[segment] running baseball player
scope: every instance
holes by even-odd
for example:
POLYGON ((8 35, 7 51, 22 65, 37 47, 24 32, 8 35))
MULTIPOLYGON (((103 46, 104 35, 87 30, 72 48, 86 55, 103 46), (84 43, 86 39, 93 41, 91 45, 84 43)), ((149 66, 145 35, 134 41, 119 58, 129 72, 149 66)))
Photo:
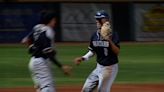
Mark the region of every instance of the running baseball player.
POLYGON ((37 24, 37 25, 33 27, 33 31, 27 36, 22 40, 22 43, 27 43, 29 47, 29 52, 32 56, 29 64, 29 68, 31 72, 33 81, 34 81, 37 92, 56 92, 54 86, 54 85, 51 68, 51 62, 48 61, 51 61, 57 65, 58 67, 62 69, 65 74, 69 74, 70 72, 71 67, 69 66, 63 65, 57 61, 54 57, 56 54, 55 50, 53 48, 54 44, 54 32, 53 28, 55 27, 56 23, 56 15, 52 13, 44 13, 41 18, 40 24, 37 24))
POLYGON ((105 11, 101 10, 96 13, 95 17, 98 29, 92 36, 90 42, 89 49, 88 53, 87 53, 83 56, 75 58, 74 62, 78 65, 83 61, 85 61, 89 60, 89 58, 95 55, 97 56, 97 66, 88 77, 86 80, 85 84, 84 84, 81 92, 93 92, 93 91, 96 87, 98 88, 98 92, 110 92, 111 87, 116 77, 118 70, 118 56, 120 49, 118 36, 116 32, 112 31, 110 23, 109 16, 105 11))

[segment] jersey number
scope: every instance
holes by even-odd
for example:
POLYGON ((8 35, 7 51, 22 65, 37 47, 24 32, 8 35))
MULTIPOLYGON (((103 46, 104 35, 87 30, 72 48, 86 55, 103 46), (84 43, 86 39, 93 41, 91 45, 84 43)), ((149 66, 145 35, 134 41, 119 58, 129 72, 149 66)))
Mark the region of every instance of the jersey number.
POLYGON ((108 56, 108 49, 106 48, 104 48, 104 55, 107 56, 108 56))

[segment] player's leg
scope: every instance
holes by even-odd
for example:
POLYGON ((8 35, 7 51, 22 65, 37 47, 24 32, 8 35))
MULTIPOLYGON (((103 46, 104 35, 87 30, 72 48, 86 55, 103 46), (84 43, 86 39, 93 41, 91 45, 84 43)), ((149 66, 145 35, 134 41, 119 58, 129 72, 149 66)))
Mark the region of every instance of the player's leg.
POLYGON ((93 92, 93 90, 97 87, 98 83, 98 79, 97 70, 95 69, 88 77, 85 83, 84 84, 84 85, 81 92, 93 92))
POLYGON ((55 92, 54 87, 53 86, 49 86, 41 89, 40 90, 39 92, 55 92))
POLYGON ((38 92, 55 92, 55 90, 52 76, 50 67, 48 63, 45 59, 41 58, 33 58, 30 60, 29 67, 29 68, 32 74, 32 78, 34 82, 36 87, 38 88, 36 89, 40 91, 38 92))
POLYGON ((102 71, 99 75, 99 79, 98 92, 110 92, 111 88, 112 85, 116 77, 118 70, 118 64, 113 65, 102 68, 101 72, 102 71))

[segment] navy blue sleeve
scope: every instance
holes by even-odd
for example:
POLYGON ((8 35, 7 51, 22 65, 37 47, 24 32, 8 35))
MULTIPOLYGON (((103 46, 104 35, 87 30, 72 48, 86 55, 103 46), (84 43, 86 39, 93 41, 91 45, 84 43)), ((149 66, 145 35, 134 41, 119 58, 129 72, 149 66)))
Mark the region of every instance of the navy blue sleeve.
POLYGON ((116 46, 120 48, 120 42, 119 37, 117 33, 118 32, 114 32, 112 38, 112 40, 116 46))
POLYGON ((91 51, 94 51, 94 47, 92 42, 93 38, 93 34, 92 37, 91 37, 88 49, 91 51))

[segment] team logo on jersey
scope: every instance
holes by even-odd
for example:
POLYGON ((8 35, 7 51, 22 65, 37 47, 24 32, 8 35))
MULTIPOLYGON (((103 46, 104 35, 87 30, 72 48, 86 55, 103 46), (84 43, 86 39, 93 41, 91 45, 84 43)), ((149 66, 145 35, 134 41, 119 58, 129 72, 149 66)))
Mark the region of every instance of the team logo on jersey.
POLYGON ((109 47, 109 42, 105 41, 92 41, 94 47, 109 47))

